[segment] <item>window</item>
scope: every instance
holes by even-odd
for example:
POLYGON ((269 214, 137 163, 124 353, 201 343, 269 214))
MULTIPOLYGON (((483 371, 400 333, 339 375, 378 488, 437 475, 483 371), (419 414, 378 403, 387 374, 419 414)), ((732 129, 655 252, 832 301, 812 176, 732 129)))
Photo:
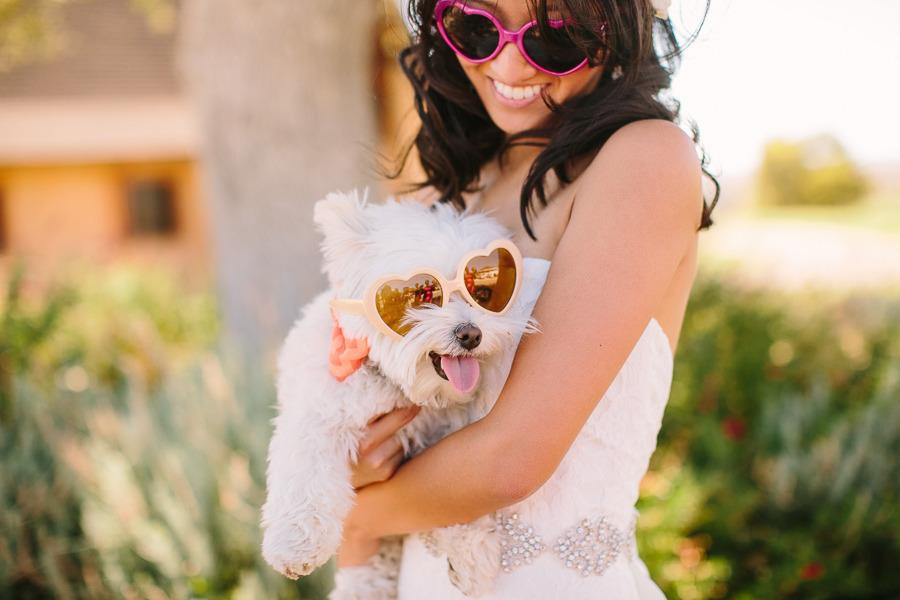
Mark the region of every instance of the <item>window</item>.
POLYGON ((140 180, 131 182, 127 186, 127 193, 129 229, 133 235, 163 235, 175 233, 176 229, 174 193, 174 186, 167 180, 140 180))
POLYGON ((0 253, 3 253, 7 251, 8 239, 8 235, 6 223, 6 210, 4 192, 2 185, 0 185, 0 253))

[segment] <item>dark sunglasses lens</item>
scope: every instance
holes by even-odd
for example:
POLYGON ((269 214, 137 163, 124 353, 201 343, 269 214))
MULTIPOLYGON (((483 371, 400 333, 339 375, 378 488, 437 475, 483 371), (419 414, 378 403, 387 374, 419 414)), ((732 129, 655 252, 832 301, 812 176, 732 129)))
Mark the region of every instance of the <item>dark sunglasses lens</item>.
POLYGON ((583 51, 579 48, 568 34, 565 27, 551 28, 545 33, 541 33, 537 24, 526 30, 523 40, 523 45, 528 55, 535 63, 548 70, 557 73, 564 73, 578 66, 586 57, 583 51))
POLYGON ((410 330, 413 324, 403 321, 408 308, 418 308, 425 304, 431 304, 442 305, 443 296, 440 283, 427 274, 418 274, 407 280, 394 280, 386 282, 377 290, 375 299, 377 312, 386 325, 399 334, 404 335, 410 330))
POLYGON ((516 288, 517 271, 514 258, 507 249, 500 248, 495 250, 486 256, 478 256, 469 261, 465 269, 464 281, 466 289, 473 300, 486 309, 493 312, 501 312, 509 303, 516 288))
POLYGON ((467 14, 460 8, 452 6, 443 11, 441 20, 443 28, 454 46, 456 51, 468 58, 478 60, 488 57, 497 47, 499 40, 498 31, 490 19, 482 15, 474 14, 467 14))

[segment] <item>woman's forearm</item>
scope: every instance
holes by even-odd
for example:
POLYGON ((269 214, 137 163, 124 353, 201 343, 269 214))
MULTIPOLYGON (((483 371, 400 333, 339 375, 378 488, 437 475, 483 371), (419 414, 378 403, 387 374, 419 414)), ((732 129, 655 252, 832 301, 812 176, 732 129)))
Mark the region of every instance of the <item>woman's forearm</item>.
POLYGON ((457 431, 401 466, 390 480, 364 487, 358 493, 357 502, 347 520, 347 526, 352 529, 348 534, 368 538, 411 533, 470 521, 516 502, 529 493, 529 488, 518 485, 517 478, 504 471, 510 464, 502 458, 503 448, 509 445, 498 439, 495 428, 492 435, 486 435, 489 427, 486 418, 457 431))

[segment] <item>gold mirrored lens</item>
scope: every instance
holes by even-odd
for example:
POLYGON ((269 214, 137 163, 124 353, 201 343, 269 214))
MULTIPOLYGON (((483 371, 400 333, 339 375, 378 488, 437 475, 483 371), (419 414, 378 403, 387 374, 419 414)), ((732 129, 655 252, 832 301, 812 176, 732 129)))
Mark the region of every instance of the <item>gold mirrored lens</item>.
POLYGON ((385 324, 400 335, 405 335, 413 325, 401 322, 406 313, 407 308, 416 308, 424 304, 435 304, 441 307, 443 299, 443 293, 440 283, 430 275, 424 274, 418 274, 406 280, 393 280, 385 283, 377 290, 375 300, 377 312, 385 324))
POLYGON ((498 248, 488 255, 475 257, 467 263, 465 269, 464 282, 466 289, 473 300, 487 310, 494 312, 500 312, 508 305, 515 289, 517 275, 515 262, 511 253, 503 248, 498 248))

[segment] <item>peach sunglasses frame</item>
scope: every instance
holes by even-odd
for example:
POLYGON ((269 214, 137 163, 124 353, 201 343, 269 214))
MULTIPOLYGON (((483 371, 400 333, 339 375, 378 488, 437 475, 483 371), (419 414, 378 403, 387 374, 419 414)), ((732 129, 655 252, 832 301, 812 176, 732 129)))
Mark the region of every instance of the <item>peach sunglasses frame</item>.
POLYGON ((407 281, 416 275, 428 275, 437 280, 441 286, 442 297, 448 301, 453 291, 458 291, 469 304, 488 314, 501 315, 507 312, 515 300, 521 287, 523 275, 523 259, 520 251, 511 240, 501 238, 494 241, 485 247, 470 252, 461 258, 455 279, 448 280, 430 267, 423 267, 410 270, 406 276, 392 274, 380 277, 367 288, 363 299, 331 299, 330 306, 334 309, 348 313, 364 315, 380 332, 395 339, 402 339, 404 336, 393 330, 383 321, 376 308, 376 295, 381 286, 391 281, 407 281), (501 311, 491 311, 483 307, 472 298, 465 286, 465 268, 472 259, 479 257, 486 257, 498 249, 504 249, 512 256, 516 270, 516 281, 509 300, 501 311))

